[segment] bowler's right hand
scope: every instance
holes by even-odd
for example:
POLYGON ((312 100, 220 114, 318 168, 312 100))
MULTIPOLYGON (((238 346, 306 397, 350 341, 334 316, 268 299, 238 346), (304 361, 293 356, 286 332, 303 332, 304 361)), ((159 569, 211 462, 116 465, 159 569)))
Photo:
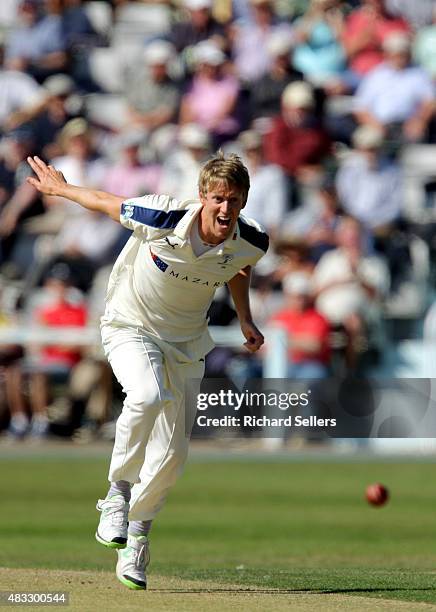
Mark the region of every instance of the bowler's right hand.
POLYGON ((27 182, 37 189, 41 193, 54 196, 61 195, 62 187, 67 183, 62 173, 54 168, 53 166, 45 164, 39 157, 35 156, 33 158, 28 156, 27 161, 38 178, 32 177, 27 178, 27 182))

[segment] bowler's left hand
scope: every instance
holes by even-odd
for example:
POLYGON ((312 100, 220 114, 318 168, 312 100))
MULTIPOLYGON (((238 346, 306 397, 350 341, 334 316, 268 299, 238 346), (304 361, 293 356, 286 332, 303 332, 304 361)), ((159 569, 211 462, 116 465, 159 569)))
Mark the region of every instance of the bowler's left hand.
POLYGON ((249 351, 253 353, 259 350, 264 343, 264 337, 255 324, 251 321, 242 321, 241 324, 241 330, 243 334, 247 341, 243 344, 249 351))

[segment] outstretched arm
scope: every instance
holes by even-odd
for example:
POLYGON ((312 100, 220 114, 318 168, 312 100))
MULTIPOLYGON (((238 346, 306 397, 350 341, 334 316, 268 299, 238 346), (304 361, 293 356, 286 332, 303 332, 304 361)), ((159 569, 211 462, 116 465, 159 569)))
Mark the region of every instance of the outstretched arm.
POLYGON ((37 178, 31 177, 26 180, 40 192, 47 195, 63 197, 77 203, 81 206, 91 211, 105 213, 116 221, 120 222, 120 214, 121 204, 126 198, 113 195, 105 192, 72 185, 67 183, 62 173, 52 166, 48 166, 39 158, 37 156, 26 158, 29 164, 35 173, 37 178))
POLYGON ((248 266, 243 269, 227 283, 234 302, 240 323, 241 330, 247 341, 244 345, 250 352, 255 352, 261 347, 264 342, 264 337, 253 322, 250 309, 249 300, 249 292, 251 273, 251 266, 248 266))

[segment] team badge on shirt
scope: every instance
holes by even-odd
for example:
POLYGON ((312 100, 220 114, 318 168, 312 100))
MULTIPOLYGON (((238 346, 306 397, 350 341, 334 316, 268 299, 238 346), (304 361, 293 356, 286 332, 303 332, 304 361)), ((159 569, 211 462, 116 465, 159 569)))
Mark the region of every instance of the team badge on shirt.
POLYGON ((123 217, 126 219, 130 218, 133 216, 134 212, 134 206, 132 205, 124 205, 123 210, 123 217))

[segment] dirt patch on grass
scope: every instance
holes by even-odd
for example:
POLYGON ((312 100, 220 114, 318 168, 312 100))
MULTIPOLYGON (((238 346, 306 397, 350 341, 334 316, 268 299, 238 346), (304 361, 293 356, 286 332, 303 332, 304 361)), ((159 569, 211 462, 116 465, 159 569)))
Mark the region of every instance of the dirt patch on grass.
POLYGON ((239 586, 212 582, 182 580, 174 577, 150 576, 149 583, 149 590, 145 592, 133 592, 120 585, 113 573, 90 571, 66 571, 19 569, 0 569, 0 591, 27 592, 53 592, 65 591, 69 593, 69 606, 10 606, 14 610, 40 610, 57 609, 69 612, 86 612, 91 610, 113 612, 121 610, 132 612, 148 609, 154 612, 168 611, 175 612, 224 612, 234 610, 240 612, 278 612, 293 610, 309 611, 320 610, 327 612, 341 610, 355 611, 368 610, 406 610, 410 611, 436 609, 434 605, 333 594, 308 593, 296 591, 284 591, 251 587, 243 588, 239 586))

